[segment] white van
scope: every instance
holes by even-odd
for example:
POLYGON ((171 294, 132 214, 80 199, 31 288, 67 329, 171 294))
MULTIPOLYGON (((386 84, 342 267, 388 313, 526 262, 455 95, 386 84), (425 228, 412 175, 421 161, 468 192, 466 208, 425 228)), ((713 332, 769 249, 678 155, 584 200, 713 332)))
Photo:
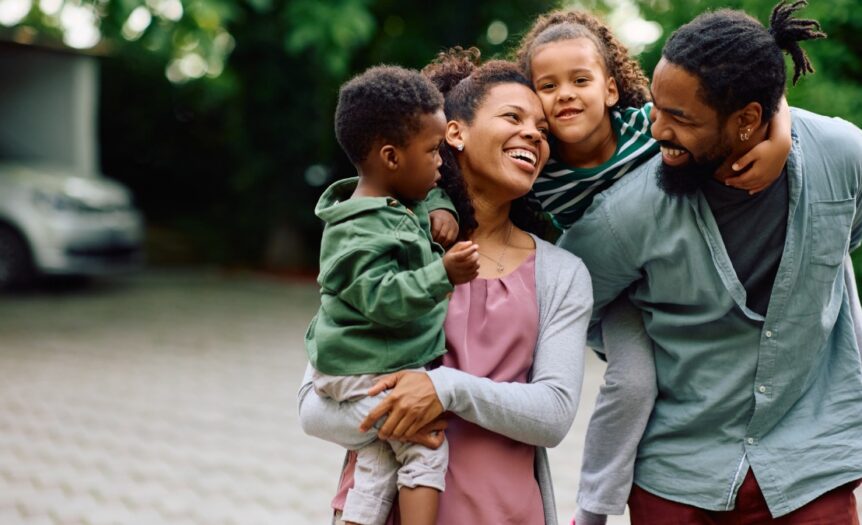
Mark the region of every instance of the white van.
POLYGON ((0 40, 0 289, 26 283, 39 274, 68 275, 101 275, 136 268, 141 264, 143 227, 140 213, 134 207, 127 187, 100 175, 97 129, 99 74, 99 58, 93 54, 60 47, 47 47, 0 40))
POLYGON ((24 285, 40 274, 95 276, 127 271, 142 265, 143 223, 141 215, 133 205, 129 191, 119 183, 101 176, 80 176, 56 166, 15 162, 0 162, 0 289, 24 285))

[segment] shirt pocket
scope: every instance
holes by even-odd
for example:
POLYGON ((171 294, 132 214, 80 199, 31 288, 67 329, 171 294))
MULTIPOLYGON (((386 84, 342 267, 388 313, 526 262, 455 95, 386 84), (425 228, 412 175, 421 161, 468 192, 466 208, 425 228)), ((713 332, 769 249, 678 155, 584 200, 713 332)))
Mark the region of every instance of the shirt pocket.
POLYGON ((395 231, 396 238, 401 242, 401 251, 403 258, 401 262, 405 270, 415 270, 429 264, 431 257, 431 249, 429 241, 423 236, 414 232, 402 230, 395 231))
POLYGON ((839 267, 842 263, 849 247, 850 236, 852 223, 855 212, 855 200, 851 198, 847 200, 810 203, 810 208, 811 268, 811 277, 819 281, 833 282, 839 273, 839 267))

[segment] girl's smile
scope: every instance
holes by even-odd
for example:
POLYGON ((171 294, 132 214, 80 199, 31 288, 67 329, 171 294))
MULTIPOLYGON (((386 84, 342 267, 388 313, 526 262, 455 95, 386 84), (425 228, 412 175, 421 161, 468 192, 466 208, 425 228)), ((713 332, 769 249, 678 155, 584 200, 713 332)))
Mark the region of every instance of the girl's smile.
POLYGON ((573 165, 579 165, 585 161, 594 163, 597 150, 601 157, 609 157, 613 152, 614 142, 609 111, 619 99, 615 80, 609 76, 596 44, 586 36, 542 44, 538 47, 532 56, 530 63, 533 84, 542 103, 542 107, 548 118, 551 132, 558 141, 562 160, 573 165))

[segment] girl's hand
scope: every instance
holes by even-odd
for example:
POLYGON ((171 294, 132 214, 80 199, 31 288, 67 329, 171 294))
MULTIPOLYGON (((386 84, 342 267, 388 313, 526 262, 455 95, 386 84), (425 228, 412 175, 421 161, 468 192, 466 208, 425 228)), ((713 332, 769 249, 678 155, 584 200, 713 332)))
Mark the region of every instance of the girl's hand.
POLYGON ((756 145, 732 165, 734 171, 741 171, 751 165, 746 171, 739 175, 726 179, 726 184, 736 188, 748 190, 749 194, 754 194, 763 190, 777 180, 782 172, 791 148, 791 119, 789 107, 783 97, 779 108, 769 124, 769 134, 766 140, 756 145))
POLYGON ((433 240, 438 243, 447 248, 456 241, 459 233, 459 228, 458 223, 452 213, 444 209, 438 209, 430 212, 429 215, 431 232, 433 240))
POLYGON ((371 428, 378 419, 389 415, 377 434, 380 439, 390 439, 403 440, 407 436, 415 435, 443 412, 443 407, 438 398, 432 382, 425 372, 415 372, 401 371, 384 377, 367 392, 370 397, 388 389, 392 390, 366 417, 360 425, 360 431, 364 432, 371 428))

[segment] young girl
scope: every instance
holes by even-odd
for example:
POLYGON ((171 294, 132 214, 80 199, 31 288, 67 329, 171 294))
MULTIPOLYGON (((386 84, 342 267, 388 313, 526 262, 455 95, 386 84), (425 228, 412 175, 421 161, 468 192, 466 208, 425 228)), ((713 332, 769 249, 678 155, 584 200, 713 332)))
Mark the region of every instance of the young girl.
MULTIPOLYGON (((538 18, 517 49, 517 59, 538 93, 552 133, 551 159, 533 186, 532 197, 560 229, 566 229, 581 217, 596 195, 660 151, 650 132, 648 80, 636 62, 628 56, 626 48, 614 37, 609 28, 588 12, 554 11, 538 18)), ((625 298, 620 298, 602 319, 604 347, 608 368, 587 433, 578 499, 577 525, 605 524, 607 514, 623 514, 631 487, 637 447, 651 412, 657 390, 651 342, 645 333, 640 315, 625 298)), ((733 166, 743 174, 729 180, 727 184, 754 193, 768 186, 779 177, 790 149, 790 116, 785 101, 770 126, 770 140, 755 147, 733 166)))

